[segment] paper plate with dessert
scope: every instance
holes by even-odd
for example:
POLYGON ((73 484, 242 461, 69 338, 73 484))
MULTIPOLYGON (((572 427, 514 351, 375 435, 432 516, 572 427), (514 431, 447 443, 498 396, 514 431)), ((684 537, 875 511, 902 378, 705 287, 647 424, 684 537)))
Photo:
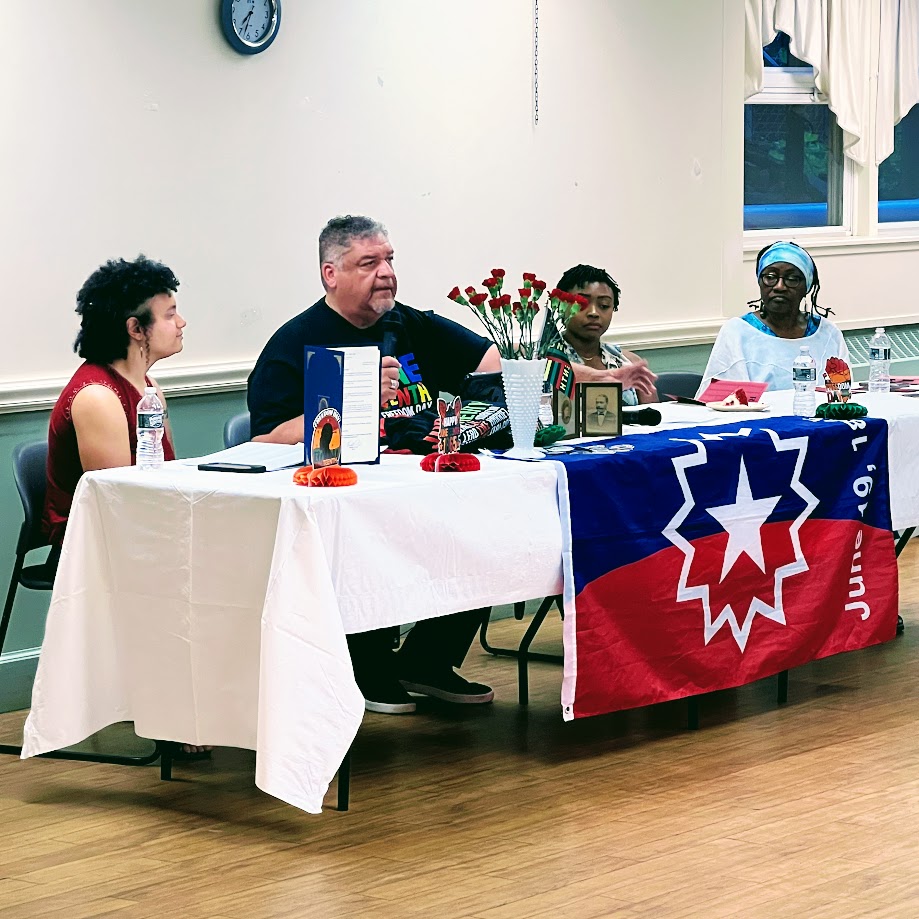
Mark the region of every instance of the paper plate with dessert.
POLYGON ((760 412, 768 410, 768 405, 763 402, 751 402, 743 389, 739 388, 722 400, 706 403, 707 407, 717 411, 734 412, 760 412))

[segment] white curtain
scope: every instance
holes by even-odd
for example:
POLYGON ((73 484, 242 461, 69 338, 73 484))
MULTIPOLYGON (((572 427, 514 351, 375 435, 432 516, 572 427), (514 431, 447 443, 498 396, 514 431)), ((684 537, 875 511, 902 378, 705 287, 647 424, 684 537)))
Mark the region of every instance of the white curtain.
POLYGON ((869 155, 868 135, 870 114, 870 71, 872 20, 879 16, 880 48, 877 90, 876 159, 878 163, 891 153, 893 148, 893 127, 919 99, 919 0, 879 0, 847 0, 745 0, 746 30, 745 97, 761 91, 763 84, 762 48, 781 31, 790 36, 790 49, 795 56, 814 67, 816 90, 826 101, 844 132, 844 146, 847 155, 863 166, 869 155))
POLYGON ((919 0, 881 0, 880 29, 880 64, 878 78, 876 137, 876 162, 880 163, 894 151, 894 127, 919 100, 919 0))
MULTIPOLYGON (((763 88, 763 71, 762 48, 771 42, 780 31, 789 35, 792 54, 814 67, 818 91, 826 94, 828 75, 828 46, 827 42, 830 0, 745 0, 747 38, 746 43, 746 96, 752 95, 763 88)), ((854 0, 860 5, 863 0, 854 0)))
POLYGON ((847 155, 863 165, 868 159, 867 138, 869 114, 870 0, 745 0, 747 31, 745 84, 748 96, 763 89, 762 47, 771 42, 779 31, 789 35, 791 52, 814 68, 816 90, 827 102, 844 133, 844 147, 847 155))

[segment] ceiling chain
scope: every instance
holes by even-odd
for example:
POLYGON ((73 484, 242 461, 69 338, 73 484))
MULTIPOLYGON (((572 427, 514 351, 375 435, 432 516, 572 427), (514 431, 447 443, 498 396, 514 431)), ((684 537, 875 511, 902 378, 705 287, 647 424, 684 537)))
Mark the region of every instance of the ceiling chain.
POLYGON ((534 126, 537 126, 539 121, 539 0, 534 0, 534 52, 533 77, 534 126))

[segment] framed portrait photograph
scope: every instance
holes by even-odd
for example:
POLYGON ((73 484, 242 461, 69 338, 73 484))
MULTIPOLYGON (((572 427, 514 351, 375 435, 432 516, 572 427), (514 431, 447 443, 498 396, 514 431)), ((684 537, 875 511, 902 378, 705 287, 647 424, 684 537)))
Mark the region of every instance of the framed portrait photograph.
POLYGON ((586 437, 603 436, 611 437, 620 436, 622 432, 622 385, 618 383, 578 383, 581 435, 586 437))
POLYGON ((562 440, 580 437, 580 425, 579 404, 574 392, 570 397, 560 390, 553 390, 553 415, 554 423, 565 428, 565 434, 562 440))

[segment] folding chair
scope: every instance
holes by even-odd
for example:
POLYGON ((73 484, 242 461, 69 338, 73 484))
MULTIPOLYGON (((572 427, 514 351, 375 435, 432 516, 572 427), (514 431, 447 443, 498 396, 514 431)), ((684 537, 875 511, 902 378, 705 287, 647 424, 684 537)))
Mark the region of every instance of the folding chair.
POLYGON ((702 380, 702 374, 693 372, 673 371, 659 374, 656 382, 658 401, 663 402, 669 401, 667 397, 671 395, 694 399, 702 380))
POLYGON ((247 442, 251 439, 250 417, 250 413, 247 411, 236 415, 227 420, 224 427, 223 435, 224 445, 226 449, 247 442))
POLYGON ((17 541, 16 556, 3 612, 0 618, 0 653, 2 653, 13 610, 17 590, 21 586, 31 590, 52 590, 55 570, 46 564, 25 567, 26 556, 30 551, 47 546, 48 542, 41 532, 41 520, 46 488, 47 441, 18 444, 12 452, 14 478, 24 510, 24 518, 17 541))

